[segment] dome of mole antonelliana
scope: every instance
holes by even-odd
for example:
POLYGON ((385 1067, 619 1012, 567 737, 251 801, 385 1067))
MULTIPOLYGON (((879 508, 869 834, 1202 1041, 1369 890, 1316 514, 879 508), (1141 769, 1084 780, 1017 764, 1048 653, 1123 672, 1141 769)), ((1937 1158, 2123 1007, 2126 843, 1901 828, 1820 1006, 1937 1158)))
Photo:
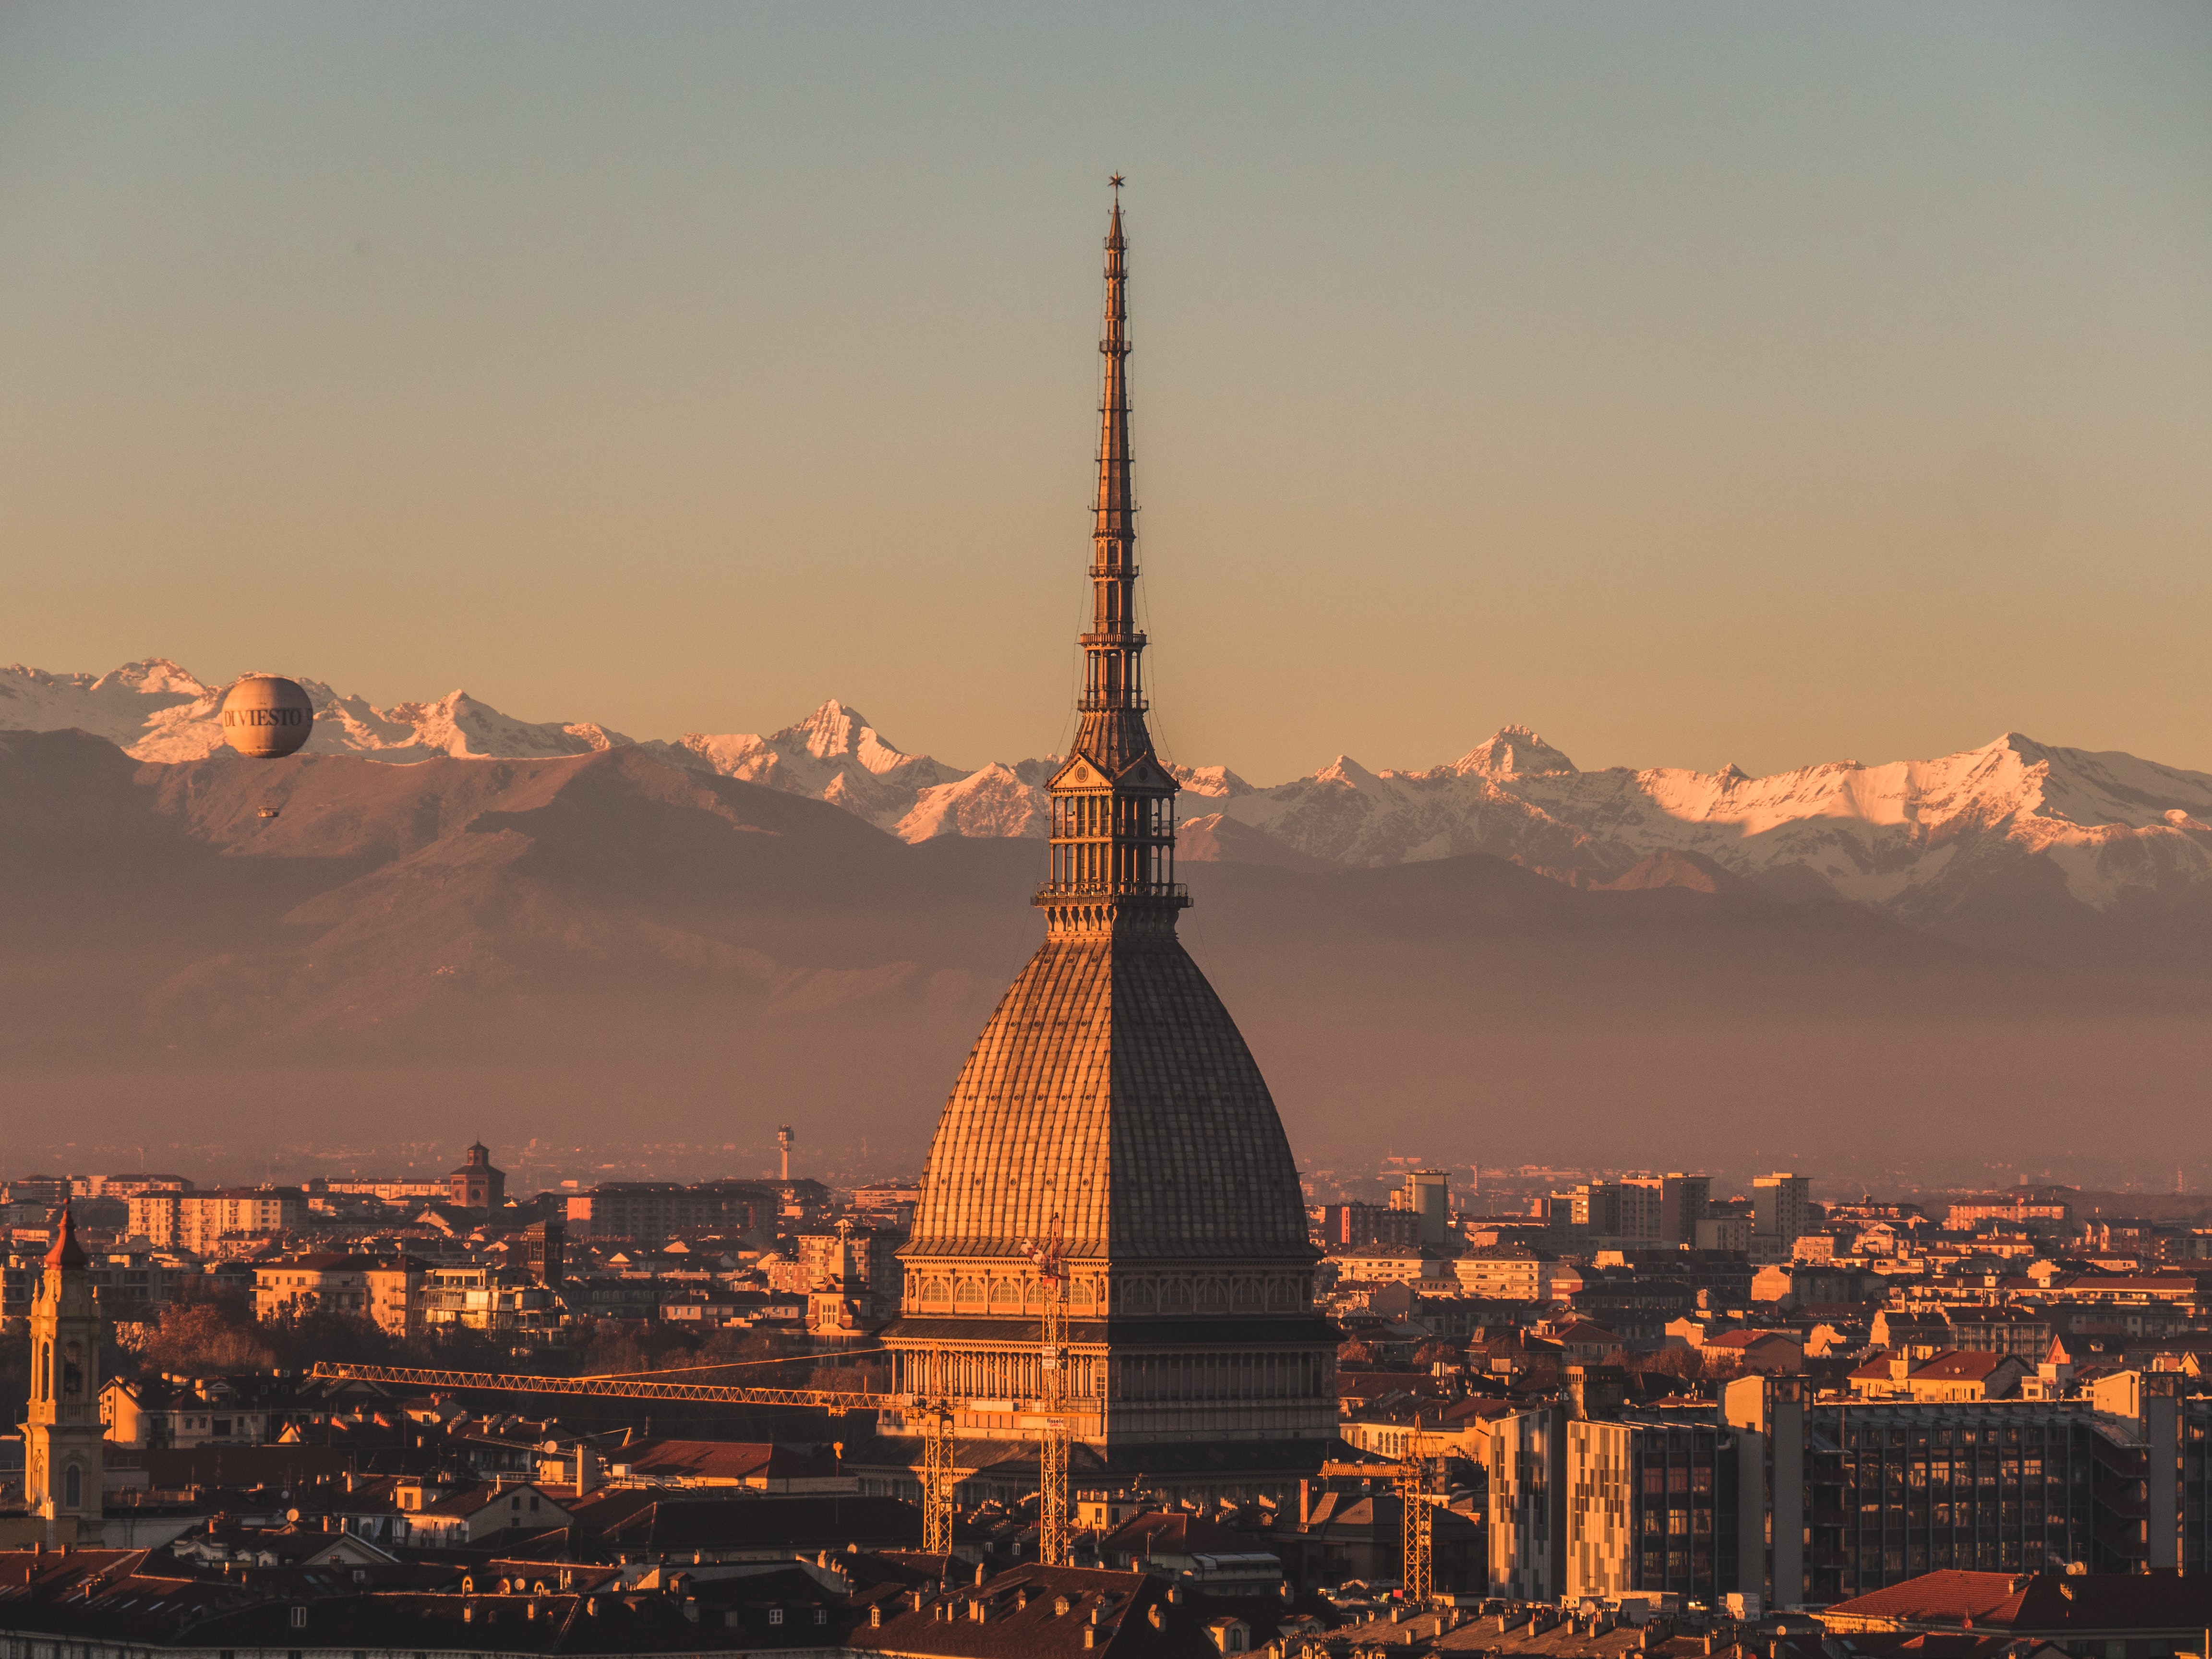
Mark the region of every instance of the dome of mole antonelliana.
POLYGON ((972 1049, 939 1123, 915 1223, 914 1243, 927 1255, 1008 1255, 1048 1236, 1056 1213, 1070 1255, 1114 1259, 1279 1257, 1309 1249, 1303 1196, 1291 1150, 1266 1083, 1227 1010, 1182 947, 1170 934, 1152 939, 1048 939, 1009 988, 972 1049))

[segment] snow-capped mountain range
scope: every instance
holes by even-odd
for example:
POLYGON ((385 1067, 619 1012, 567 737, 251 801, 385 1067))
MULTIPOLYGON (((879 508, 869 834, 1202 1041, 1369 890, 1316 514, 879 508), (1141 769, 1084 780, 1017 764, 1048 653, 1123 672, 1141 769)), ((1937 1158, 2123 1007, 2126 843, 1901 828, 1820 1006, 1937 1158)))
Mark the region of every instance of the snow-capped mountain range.
MULTIPOLYGON (((2212 777, 2114 753, 2047 746, 2015 732, 1962 754, 1870 767, 1844 760, 1754 779, 1732 766, 1712 775, 1669 769, 1583 770, 1527 726, 1511 726, 1451 763, 1419 771, 1369 771, 1347 757, 1292 783, 1255 788, 1224 767, 1181 768, 1187 855, 1252 862, 1381 866, 1480 853, 1500 856, 1579 885, 1715 884, 1741 878, 1775 895, 1845 898, 1910 921, 1932 921, 2024 869, 2090 910, 2109 913, 2141 896, 2169 899, 2212 885, 2212 777)), ((1042 837, 1051 757, 969 770, 896 749, 854 710, 832 700, 798 723, 769 734, 695 734, 637 745, 670 763, 825 800, 911 842, 944 836, 1042 837)), ((173 662, 155 658, 95 676, 0 669, 0 730, 85 729, 145 762, 200 760, 222 746, 215 715, 222 694, 173 662)), ((318 712, 307 750, 404 763, 431 757, 541 757, 591 753, 635 741, 599 724, 517 721, 458 690, 441 700, 380 708, 301 677, 318 712)))
MULTIPOLYGON (((227 686, 210 686, 167 659, 149 659, 125 665, 104 675, 53 674, 17 665, 0 670, 0 730, 81 729, 109 740, 140 761, 177 763, 205 758, 224 746, 216 714, 227 686)), ((305 749, 311 753, 351 753, 385 762, 414 762, 433 756, 507 757, 580 754, 629 744, 632 739, 593 724, 536 724, 516 720, 458 690, 434 702, 402 702, 380 711, 360 696, 341 696, 322 681, 296 676, 317 709, 314 729, 305 749)))

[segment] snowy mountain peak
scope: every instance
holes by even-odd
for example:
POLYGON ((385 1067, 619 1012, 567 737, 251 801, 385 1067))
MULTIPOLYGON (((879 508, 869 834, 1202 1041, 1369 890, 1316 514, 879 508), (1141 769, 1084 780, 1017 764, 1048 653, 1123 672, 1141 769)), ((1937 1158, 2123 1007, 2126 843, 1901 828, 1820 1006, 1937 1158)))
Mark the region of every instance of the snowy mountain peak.
POLYGON ((1197 795, 1224 799, 1253 793, 1253 787, 1224 766, 1189 767, 1170 764, 1167 769, 1187 792, 1197 795))
POLYGON ((144 696, 173 697, 190 702, 213 690, 173 660, 156 657, 126 664, 90 682, 90 690, 96 694, 111 689, 144 696))
POLYGON ((1316 773, 1312 782, 1334 783, 1357 792, 1375 788, 1380 781, 1376 775, 1347 755, 1340 754, 1316 773))
POLYGON ((870 731, 864 715, 832 697, 798 723, 773 735, 771 743, 793 742, 817 760, 856 756, 862 733, 870 731))
POLYGON ((913 759, 882 737, 860 712, 832 697, 797 724, 769 735, 767 744, 787 754, 802 753, 812 760, 830 763, 854 763, 869 773, 880 775, 909 764, 913 759))
POLYGON ((894 833, 911 843, 945 836, 1044 839, 1050 830, 1048 798, 1042 788, 1022 781, 1014 769, 994 762, 977 771, 921 791, 912 807, 892 827, 894 833))
POLYGON ((1577 773, 1578 769, 1566 755, 1547 743, 1528 726, 1507 725, 1456 763, 1452 769, 1462 775, 1472 774, 1493 778, 1577 773))
POLYGON ((55 674, 19 665, 0 669, 0 729, 44 731, 75 727, 128 749, 165 724, 203 715, 216 741, 221 741, 213 718, 219 694, 167 659, 149 659, 126 665, 98 677, 85 673, 55 674))

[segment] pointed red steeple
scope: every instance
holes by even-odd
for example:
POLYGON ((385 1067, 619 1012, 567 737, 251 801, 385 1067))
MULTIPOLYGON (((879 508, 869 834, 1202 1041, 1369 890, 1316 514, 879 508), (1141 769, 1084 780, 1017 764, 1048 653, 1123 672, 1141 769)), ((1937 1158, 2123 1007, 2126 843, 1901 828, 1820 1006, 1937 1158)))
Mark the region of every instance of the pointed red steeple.
POLYGON ((76 1236, 72 1212, 68 1204, 64 1203, 54 1242, 45 1259, 45 1264, 49 1267, 81 1268, 88 1265, 88 1258, 76 1236))

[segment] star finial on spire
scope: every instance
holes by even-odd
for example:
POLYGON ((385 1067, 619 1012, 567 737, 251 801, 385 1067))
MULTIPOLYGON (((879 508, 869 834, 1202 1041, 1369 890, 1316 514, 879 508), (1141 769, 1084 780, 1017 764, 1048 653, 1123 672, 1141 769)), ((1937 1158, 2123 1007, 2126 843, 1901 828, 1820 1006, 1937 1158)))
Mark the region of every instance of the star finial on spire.
POLYGON ((1118 191, 1123 185, 1125 181, 1124 176, 1117 173, 1109 177, 1109 184, 1118 198, 1118 191))

